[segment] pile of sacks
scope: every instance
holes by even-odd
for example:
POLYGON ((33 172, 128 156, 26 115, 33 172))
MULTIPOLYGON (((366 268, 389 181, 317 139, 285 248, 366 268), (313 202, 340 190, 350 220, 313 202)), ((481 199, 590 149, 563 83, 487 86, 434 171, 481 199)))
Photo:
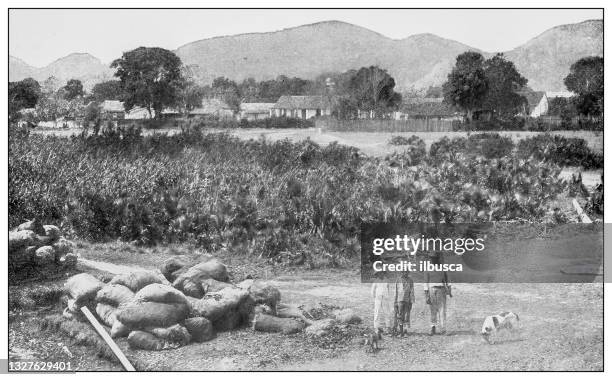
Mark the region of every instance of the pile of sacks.
POLYGON ((115 276, 107 284, 89 274, 83 273, 71 277, 65 284, 66 292, 64 317, 83 319, 79 312, 82 306, 86 306, 96 314, 101 323, 109 327, 112 338, 127 337, 129 346, 135 349, 158 350, 180 347, 192 341, 202 342, 215 338, 216 332, 231 330, 249 324, 257 331, 296 333, 305 327, 304 322, 293 318, 283 318, 276 316, 277 305, 280 301, 280 292, 274 287, 262 281, 246 280, 238 284, 230 284, 227 267, 213 256, 206 256, 196 263, 184 257, 177 256, 165 262, 160 271, 139 271, 115 276))
POLYGON ((62 236, 59 227, 52 225, 43 225, 37 218, 19 225, 16 229, 9 232, 9 268, 14 271, 27 265, 32 265, 43 268, 66 269, 70 269, 75 267, 79 257, 73 252, 73 244, 62 236))

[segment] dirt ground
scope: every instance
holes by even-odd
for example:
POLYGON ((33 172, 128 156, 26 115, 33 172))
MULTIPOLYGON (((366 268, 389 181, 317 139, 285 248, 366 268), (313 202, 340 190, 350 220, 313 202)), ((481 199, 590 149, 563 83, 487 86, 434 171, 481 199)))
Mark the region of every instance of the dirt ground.
MULTIPOLYGON (((161 352, 135 351, 128 348, 124 337, 117 343, 140 370, 386 370, 571 370, 602 371, 603 365, 603 284, 455 284, 449 310, 447 335, 428 336, 429 314, 420 283, 416 285, 416 302, 413 308, 410 336, 402 338, 384 337, 381 350, 375 353, 366 353, 362 345, 361 333, 372 325, 373 302, 370 295, 370 284, 361 284, 359 272, 354 269, 331 269, 277 268, 262 262, 233 258, 228 264, 236 281, 248 275, 269 280, 281 290, 282 302, 304 304, 318 303, 353 308, 363 319, 362 326, 354 327, 352 339, 329 345, 311 341, 304 333, 287 336, 256 332, 248 328, 221 333, 212 341, 161 352), (492 340, 494 344, 486 344, 478 334, 484 317, 506 310, 516 312, 520 317, 521 328, 517 334, 503 332, 492 340)), ((35 321, 45 315, 59 312, 60 308, 51 306, 18 313, 9 318, 9 336, 10 356, 73 361, 77 370, 121 370, 120 366, 105 359, 97 358, 93 350, 86 347, 72 345, 66 337, 54 332, 39 333, 35 321), (73 355, 70 359, 63 346, 73 355)), ((81 243, 78 250, 84 259, 78 269, 98 273, 139 267, 154 268, 169 255, 191 251, 191 247, 176 246, 150 249, 129 247, 125 244, 91 244, 81 243), (136 257, 126 262, 125 257, 136 257)))

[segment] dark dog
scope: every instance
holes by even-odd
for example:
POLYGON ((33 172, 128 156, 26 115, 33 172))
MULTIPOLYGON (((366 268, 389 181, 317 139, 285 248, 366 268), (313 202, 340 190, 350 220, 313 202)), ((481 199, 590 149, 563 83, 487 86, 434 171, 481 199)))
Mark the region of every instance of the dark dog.
POLYGON ((378 330, 364 335, 365 339, 364 340, 364 345, 366 348, 366 352, 374 352, 379 350, 379 343, 382 339, 382 329, 378 327, 378 330))

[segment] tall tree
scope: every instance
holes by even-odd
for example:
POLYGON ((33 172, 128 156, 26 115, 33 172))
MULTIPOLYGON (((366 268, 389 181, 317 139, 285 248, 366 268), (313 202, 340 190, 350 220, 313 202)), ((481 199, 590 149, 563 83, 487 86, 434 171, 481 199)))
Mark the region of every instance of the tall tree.
POLYGON ((156 119, 160 116, 164 107, 174 106, 177 104, 179 91, 184 82, 181 73, 181 59, 168 49, 140 47, 131 51, 125 52, 122 57, 112 62, 111 67, 116 69, 115 76, 119 78, 125 95, 124 102, 125 108, 129 109, 136 105, 146 108, 151 116, 154 110, 156 119))
POLYGON ((604 72, 604 66, 603 57, 597 57, 596 56, 583 58, 574 63, 570 68, 570 72, 564 80, 564 83, 567 89, 577 94, 574 100, 576 107, 581 114, 589 116, 596 116, 602 114, 603 110, 604 86, 603 78, 604 72))
POLYGON ((390 111, 397 109, 401 101, 401 94, 394 92, 395 83, 394 79, 384 70, 376 66, 363 67, 353 74, 350 80, 349 87, 349 92, 351 97, 351 101, 357 106, 359 110, 368 112, 373 116, 380 116, 390 111))
POLYGON ((95 84, 91 91, 91 96, 94 101, 101 102, 105 100, 123 100, 124 94, 121 82, 116 80, 110 80, 95 84))
POLYGON ((9 82, 9 89, 8 93, 9 103, 9 116, 13 117, 16 116, 18 111, 25 108, 34 108, 41 97, 41 87, 37 81, 31 78, 27 78, 17 82, 9 82))
POLYGON ((472 120, 474 111, 482 107, 484 102, 487 90, 487 82, 485 74, 484 59, 480 53, 474 52, 466 52, 461 54, 457 57, 455 65, 448 77, 447 81, 443 86, 444 101, 452 105, 464 110, 468 122, 472 120))
POLYGON ((222 99, 229 107, 236 111, 238 110, 241 102, 241 97, 240 90, 238 84, 234 81, 224 77, 218 77, 213 80, 211 87, 211 95, 218 98, 222 99))
POLYGON ((516 115, 520 110, 526 99, 516 92, 527 85, 528 80, 519 73, 516 69, 514 63, 505 59, 502 53, 499 53, 484 62, 484 72, 487 84, 486 96, 483 103, 483 108, 494 111, 498 115, 504 117, 516 115))
POLYGON ((67 84, 63 87, 64 93, 64 98, 67 100, 72 100, 76 98, 84 95, 83 85, 80 80, 76 79, 71 79, 67 81, 67 84))

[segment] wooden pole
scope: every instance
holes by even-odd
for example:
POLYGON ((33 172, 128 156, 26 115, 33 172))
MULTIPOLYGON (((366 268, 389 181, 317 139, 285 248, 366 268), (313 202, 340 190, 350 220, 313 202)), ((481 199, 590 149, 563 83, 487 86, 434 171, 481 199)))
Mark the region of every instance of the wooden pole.
POLYGON ((593 222, 592 221, 588 215, 587 215, 579 204, 575 197, 572 201, 572 203, 575 209, 578 214, 581 221, 581 223, 589 224, 593 222))
POLYGON ((130 372, 135 372, 135 369, 132 365, 127 358, 116 344, 103 327, 85 305, 80 309, 98 333, 103 339, 110 348, 126 370, 130 372))

